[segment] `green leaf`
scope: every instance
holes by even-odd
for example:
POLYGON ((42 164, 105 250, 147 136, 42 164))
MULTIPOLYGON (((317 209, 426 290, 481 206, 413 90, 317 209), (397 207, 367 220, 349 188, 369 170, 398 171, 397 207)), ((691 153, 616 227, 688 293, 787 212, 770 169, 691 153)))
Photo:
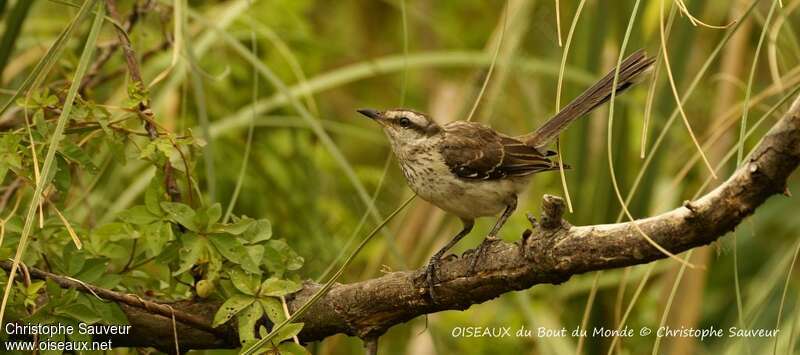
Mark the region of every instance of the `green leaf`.
POLYGON ((27 287, 25 291, 27 296, 32 297, 32 296, 36 296, 41 289, 46 285, 45 281, 38 280, 36 281, 32 281, 30 285, 27 287))
POLYGON ((221 216, 221 203, 216 203, 206 208, 202 208, 198 210, 196 214, 194 219, 196 225, 204 231, 209 230, 211 226, 219 220, 221 216))
POLYGON ((159 223, 155 223, 143 226, 141 230, 143 237, 143 244, 147 257, 150 257, 158 255, 163 251, 166 244, 173 239, 173 234, 171 224, 166 222, 161 222, 159 223))
POLYGON ((97 298, 91 294, 86 294, 82 295, 82 300, 87 300, 86 302, 95 312, 99 316, 103 319, 103 322, 107 322, 111 321, 114 316, 114 308, 118 307, 117 303, 111 302, 106 302, 97 298))
MULTIPOLYGON (((118 325, 125 325, 129 324, 127 317, 118 304, 113 302, 104 302, 95 298, 92 300, 92 304, 98 312, 104 316, 102 322, 105 324, 118 325)), ((91 295, 87 295, 87 297, 95 297, 91 295)))
POLYGON ((0 133, 0 153, 16 153, 19 147, 19 145, 22 139, 21 135, 3 132, 4 133, 0 133))
POLYGON ((244 310, 237 315, 238 323, 238 331, 240 342, 243 343, 250 340, 256 339, 255 330, 256 323, 260 320, 263 315, 263 308, 257 303, 253 302, 244 310))
POLYGON ((244 247, 245 253, 241 259, 241 265, 244 270, 256 274, 260 274, 261 270, 260 266, 263 259, 265 247, 261 245, 249 245, 244 247))
POLYGON ((273 274, 277 276, 282 276, 286 272, 286 268, 284 255, 274 247, 267 244, 264 249, 263 261, 269 271, 273 274))
POLYGON ((8 170, 12 168, 20 169, 22 166, 22 161, 18 152, 17 152, 22 136, 20 135, 8 133, 0 133, 0 183, 4 180, 8 170))
POLYGON ((95 323, 101 321, 102 317, 98 315, 96 311, 92 309, 89 305, 81 303, 73 303, 65 306, 55 308, 54 313, 58 315, 63 315, 77 320, 86 323, 95 323))
POLYGON ((258 300, 262 307, 264 312, 273 324, 279 324, 285 320, 286 316, 283 310, 282 303, 278 298, 272 297, 262 297, 258 299, 258 300))
POLYGON ((213 224, 219 221, 222 215, 221 203, 215 203, 209 207, 206 212, 208 219, 207 227, 209 227, 213 224))
POLYGON ((302 346, 296 343, 292 342, 285 342, 278 345, 278 351, 280 354, 291 355, 310 355, 310 352, 302 346))
POLYGON ((150 224, 159 220, 160 218, 149 211, 147 207, 143 205, 138 205, 122 211, 118 214, 118 218, 126 222, 136 225, 143 225, 150 224))
POLYGON ((43 137, 48 137, 50 134, 49 124, 45 121, 44 112, 42 108, 36 110, 32 117, 33 123, 35 126, 36 132, 40 134, 43 137))
POLYGON ((195 213, 189 206, 181 203, 171 202, 161 202, 160 206, 167 214, 172 221, 182 225, 189 230, 197 232, 199 231, 194 221, 195 213))
POLYGON ((302 289, 302 285, 298 283, 292 281, 279 279, 274 277, 271 277, 263 282, 259 294, 261 296, 271 296, 275 297, 284 296, 298 291, 302 289))
POLYGON ((224 260, 222 256, 212 248, 209 244, 208 249, 208 263, 206 273, 206 278, 213 281, 217 280, 222 269, 224 260))
POLYGON ((95 283, 106 271, 108 267, 108 261, 104 258, 90 258, 84 263, 83 267, 79 273, 75 275, 75 278, 79 279, 85 282, 91 283, 95 283))
POLYGON ((179 242, 174 242, 170 243, 167 243, 165 247, 160 254, 159 253, 154 262, 162 266, 167 266, 171 270, 170 265, 180 260, 180 249, 182 248, 183 244, 179 242))
POLYGON ((75 275, 80 272, 83 268, 86 261, 84 254, 78 252, 76 248, 73 243, 67 243, 64 247, 62 253, 64 260, 64 264, 66 273, 71 276, 75 275))
POLYGON ((150 141, 143 147, 139 153, 138 159, 145 160, 149 160, 153 159, 153 157, 156 151, 156 146, 154 141, 150 141))
POLYGON ((101 246, 98 250, 98 254, 102 255, 112 260, 127 260, 130 254, 129 248, 124 247, 117 243, 106 243, 101 246))
POLYGON ((256 243, 270 239, 272 235, 272 230, 271 223, 266 219, 259 219, 249 227, 242 237, 251 243, 256 243))
POLYGON ((290 323, 285 326, 275 335, 274 339, 281 341, 293 338, 295 336, 301 331, 304 324, 302 323, 290 323))
POLYGON ((119 274, 104 274, 94 282, 95 285, 103 288, 112 289, 119 285, 122 280, 123 276, 119 274))
POLYGON ((218 225, 214 228, 213 232, 222 232, 235 235, 239 235, 245 232, 255 221, 252 219, 247 217, 243 217, 243 218, 236 220, 232 223, 223 225, 218 225))
POLYGON ((105 241, 111 242, 128 239, 132 239, 136 237, 133 229, 128 224, 115 222, 116 223, 110 223, 99 227, 92 231, 92 237, 105 241))
POLYGON ((71 173, 70 168, 68 162, 60 156, 55 157, 55 173, 53 177, 53 183, 56 189, 61 192, 66 194, 69 190, 71 186, 71 173))
POLYGON ((191 269, 203 255, 207 250, 207 244, 206 240, 192 233, 188 233, 183 235, 181 239, 183 244, 179 251, 180 266, 172 275, 179 275, 191 269))
POLYGON ((168 138, 164 137, 159 137, 153 141, 157 149, 162 152, 165 157, 170 157, 173 152, 175 152, 175 148, 172 143, 168 138))
POLYGON ((225 323, 245 308, 252 304, 256 299, 252 297, 243 295, 236 294, 224 302, 215 315, 212 326, 215 327, 225 323))
POLYGON ((275 274, 280 276, 287 270, 296 270, 302 267, 305 260, 292 249, 288 245, 284 240, 270 240, 265 244, 264 257, 264 264, 266 264, 269 270, 275 274))
POLYGON ((249 274, 243 271, 238 268, 234 267, 229 270, 228 274, 235 288, 241 292, 248 295, 254 296, 258 292, 261 282, 260 275, 254 274, 249 274))
POLYGON ((209 242, 211 242, 219 253, 228 260, 239 265, 241 259, 245 254, 246 252, 240 241, 236 238, 230 235, 220 234, 208 235, 209 242))
POLYGON ((97 173, 98 169, 96 165, 93 162, 90 156, 76 144, 70 141, 65 140, 61 145, 59 151, 63 156, 79 165, 80 167, 93 174, 97 173))
MULTIPOLYGON (((6 176, 9 169, 8 165, 4 162, 4 161, 0 160, 0 182, 4 181, 5 177, 6 176)), ((0 159, 2 159, 2 154, 0 154, 0 159)))
POLYGON ((161 208, 160 203, 164 198, 165 193, 165 189, 161 181, 160 176, 162 174, 156 174, 151 180, 145 192, 145 205, 148 211, 154 215, 161 216, 165 213, 161 208))

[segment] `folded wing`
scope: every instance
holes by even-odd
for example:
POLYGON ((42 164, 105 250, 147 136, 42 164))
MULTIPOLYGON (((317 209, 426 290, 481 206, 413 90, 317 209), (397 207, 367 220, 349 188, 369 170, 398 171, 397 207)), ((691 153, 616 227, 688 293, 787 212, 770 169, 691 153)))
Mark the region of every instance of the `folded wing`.
POLYGON ((556 153, 550 151, 544 152, 517 139, 497 133, 487 126, 478 123, 458 121, 444 126, 445 131, 444 142, 440 146, 440 152, 451 172, 463 179, 480 180, 490 180, 503 178, 509 176, 524 176, 538 172, 558 169, 558 165, 547 158, 556 153))

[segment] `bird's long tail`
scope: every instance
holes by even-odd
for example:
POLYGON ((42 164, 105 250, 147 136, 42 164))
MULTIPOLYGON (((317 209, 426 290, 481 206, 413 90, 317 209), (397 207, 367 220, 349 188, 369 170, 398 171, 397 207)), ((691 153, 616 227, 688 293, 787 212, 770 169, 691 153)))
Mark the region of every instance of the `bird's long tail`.
MULTIPOLYGON (((553 117, 534 132, 520 138, 527 144, 538 148, 546 145, 562 131, 573 121, 585 115, 604 103, 610 100, 614 83, 615 69, 613 69, 600 80, 564 107, 553 117)), ((623 61, 620 66, 616 89, 616 95, 638 82, 654 63, 654 59, 647 56, 644 50, 638 50, 623 61)))

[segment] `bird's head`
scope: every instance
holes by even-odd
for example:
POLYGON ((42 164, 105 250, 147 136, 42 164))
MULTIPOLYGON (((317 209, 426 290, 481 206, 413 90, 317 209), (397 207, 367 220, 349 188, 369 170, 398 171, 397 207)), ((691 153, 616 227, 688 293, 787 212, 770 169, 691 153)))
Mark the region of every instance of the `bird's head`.
POLYGON ((441 132, 441 127, 426 115, 409 109, 392 109, 384 111, 380 111, 371 109, 359 109, 358 112, 378 123, 382 126, 385 133, 393 145, 398 146, 417 143, 423 140, 426 140, 441 132))

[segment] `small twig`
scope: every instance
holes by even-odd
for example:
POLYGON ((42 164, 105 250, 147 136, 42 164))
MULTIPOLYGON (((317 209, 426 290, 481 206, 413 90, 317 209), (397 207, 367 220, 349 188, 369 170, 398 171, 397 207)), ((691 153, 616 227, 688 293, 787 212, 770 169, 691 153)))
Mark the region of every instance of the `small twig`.
POLYGON ((143 260, 131 266, 127 269, 121 272, 122 273, 131 272, 129 271, 135 270, 140 267, 150 262, 151 262, 157 258, 157 256, 153 256, 151 257, 143 260))
POLYGON ((18 188, 22 185, 23 179, 18 177, 12 183, 7 186, 2 196, 0 196, 0 211, 4 210, 10 198, 18 188))
MULTIPOLYGON (((81 87, 81 92, 84 92, 104 81, 100 80, 99 72, 111 58, 113 54, 121 44, 121 41, 117 41, 109 46, 101 49, 96 58, 92 66, 87 73, 81 87)), ((123 28, 126 33, 130 33, 141 17, 141 15, 148 10, 153 0, 146 0, 145 4, 140 4, 138 1, 134 3, 132 11, 123 25, 123 28)))
MULTIPOLYGON (((288 319, 291 315, 289 311, 285 296, 280 296, 280 298, 285 316, 286 316, 288 319)), ((300 343, 299 339, 296 334, 293 337, 294 342, 298 345, 300 345, 300 343)))
POLYGON ((134 259, 136 254, 137 244, 138 239, 134 239, 129 258, 127 262, 120 272, 120 273, 124 273, 129 270, 130 267, 134 259))
MULTIPOLYGON (((135 85, 141 85, 143 90, 141 71, 128 35, 126 29, 122 28, 117 28, 117 31, 119 44, 122 48, 123 52, 131 78, 135 85)), ((105 0, 109 15, 113 20, 119 23, 120 16, 114 0, 105 0)))
MULTIPOLYGON (((115 27, 117 28, 118 39, 123 51, 129 73, 138 93, 146 93, 146 86, 143 81, 139 64, 129 38, 124 28, 115 27)), ((159 134, 156 127, 154 117, 156 116, 149 106, 149 101, 145 98, 138 103, 138 114, 142 121, 150 139, 155 140, 159 134)), ((165 185, 171 199, 174 202, 180 201, 180 192, 174 177, 173 168, 168 158, 163 167, 165 175, 165 185)), ((106 0, 106 4, 109 14, 114 21, 119 22, 120 16, 116 7, 115 0, 106 0)))
POLYGON ((169 308, 172 310, 171 319, 172 329, 173 331, 176 354, 181 354, 179 343, 177 328, 177 324, 175 316, 175 312, 173 308, 171 307, 169 308))
MULTIPOLYGON (((119 68, 107 74, 102 75, 98 75, 91 83, 85 84, 92 88, 100 83, 104 83, 125 73, 127 69, 123 68, 119 68)), ((164 41, 157 46, 153 48, 143 52, 141 56, 141 61, 146 62, 156 54, 161 52, 170 46, 168 41, 164 41)))

